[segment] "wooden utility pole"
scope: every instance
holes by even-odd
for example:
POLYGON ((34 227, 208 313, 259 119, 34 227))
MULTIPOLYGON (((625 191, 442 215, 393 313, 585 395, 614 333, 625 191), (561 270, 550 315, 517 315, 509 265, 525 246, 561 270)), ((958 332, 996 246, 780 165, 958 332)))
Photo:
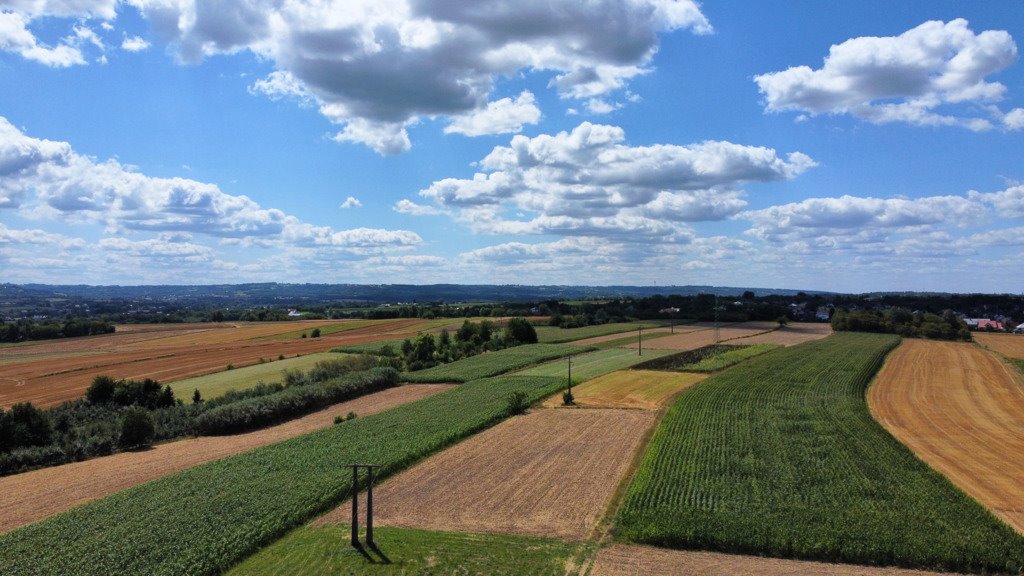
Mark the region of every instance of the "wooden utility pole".
POLYGON ((358 480, 360 468, 367 468, 367 533, 366 537, 367 545, 371 547, 375 545, 373 537, 373 499, 374 469, 380 465, 370 464, 349 464, 348 466, 352 468, 352 518, 351 537, 350 542, 353 547, 359 548, 358 496, 359 490, 358 480))
POLYGON ((642 324, 638 329, 638 355, 642 357, 642 324))

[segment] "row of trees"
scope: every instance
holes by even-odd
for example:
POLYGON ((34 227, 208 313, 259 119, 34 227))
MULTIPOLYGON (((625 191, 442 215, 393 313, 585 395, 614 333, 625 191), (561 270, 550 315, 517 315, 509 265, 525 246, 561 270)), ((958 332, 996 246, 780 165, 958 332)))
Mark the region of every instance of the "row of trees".
POLYGON ((898 334, 905 337, 920 337, 932 339, 970 341, 972 337, 968 327, 953 311, 947 310, 940 315, 928 312, 913 312, 905 308, 894 307, 884 311, 837 309, 832 316, 831 323, 833 330, 898 334))
POLYGON ((397 352, 389 346, 382 347, 381 354, 391 359, 392 366, 412 371, 423 369, 475 355, 485 351, 496 350, 524 344, 536 343, 538 339, 535 329, 524 317, 511 318, 503 328, 493 322, 485 320, 477 323, 466 320, 455 334, 453 338, 447 330, 442 330, 439 335, 421 334, 414 339, 405 339, 397 352))
POLYGON ((3 323, 0 327, 0 342, 19 342, 31 340, 41 340, 85 336, 110 333, 114 332, 114 326, 108 322, 100 320, 71 319, 63 322, 39 322, 24 320, 3 323))

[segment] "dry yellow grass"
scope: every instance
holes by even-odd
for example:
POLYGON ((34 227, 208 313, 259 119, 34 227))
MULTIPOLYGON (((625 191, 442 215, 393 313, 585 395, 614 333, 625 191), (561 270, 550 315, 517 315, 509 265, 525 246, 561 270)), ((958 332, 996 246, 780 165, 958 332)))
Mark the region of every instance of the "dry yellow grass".
POLYGON ((433 385, 407 385, 389 389, 328 407, 315 413, 268 428, 238 435, 194 438, 161 444, 142 452, 126 452, 0 478, 0 533, 10 530, 133 486, 198 465, 331 426, 335 416, 354 412, 360 416, 366 416, 445 391, 453 386, 437 384, 433 385))
MULTIPOLYGON (((715 343, 715 337, 713 324, 705 323, 698 323, 685 326, 690 331, 667 336, 661 334, 656 338, 643 342, 642 346, 646 349, 661 349, 685 351, 692 350, 715 343)), ((724 342, 742 338, 736 344, 750 343, 750 337, 772 331, 779 326, 773 322, 747 322, 724 325, 719 329, 719 341, 724 342)), ((636 349, 640 344, 633 342, 623 347, 636 349)))
POLYGON ((590 575, 595 576, 630 576, 652 574, 668 576, 807 576, 938 576, 938 573, 904 569, 835 564, 717 553, 713 552, 667 550, 645 546, 615 544, 599 550, 590 575))
MULTIPOLYGON (((632 408, 648 410, 656 410, 667 404, 679 391, 690 387, 706 378, 706 374, 683 373, 643 370, 621 370, 595 378, 573 388, 576 405, 588 408, 632 408)), ((562 398, 559 394, 546 400, 543 406, 554 407, 562 406, 562 398)))
POLYGON ((829 323, 790 323, 785 326, 769 332, 748 337, 744 337, 733 340, 729 343, 738 345, 751 344, 777 344, 785 346, 790 346, 824 338, 834 333, 829 323))
MULTIPOLYGON (((495 532, 578 539, 590 536, 607 510, 618 485, 627 472, 645 436, 656 420, 656 413, 636 410, 538 410, 522 416, 517 416, 436 455, 385 482, 374 490, 376 524, 450 531, 495 532)), ((314 522, 318 525, 350 522, 350 502, 314 522)))
POLYGON ((1016 334, 1005 334, 978 332, 973 334, 974 339, 985 347, 1003 354, 1011 358, 1024 359, 1024 335, 1016 334))
POLYGON ((872 414, 893 435, 913 450, 916 455, 933 467, 1015 529, 1024 534, 1024 382, 1016 371, 999 360, 994 354, 969 344, 908 339, 892 353, 868 392, 868 401, 872 414))

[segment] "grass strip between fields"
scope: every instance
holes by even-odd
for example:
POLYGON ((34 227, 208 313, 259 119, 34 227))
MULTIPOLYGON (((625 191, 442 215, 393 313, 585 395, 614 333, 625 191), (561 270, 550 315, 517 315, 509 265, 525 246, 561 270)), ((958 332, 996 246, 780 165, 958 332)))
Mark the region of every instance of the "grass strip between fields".
MULTIPOLYGON (((612 349, 600 350, 572 356, 572 374, 574 382, 584 382, 593 378, 632 366, 650 359, 675 353, 673 350, 646 350, 641 357, 636 349, 614 348, 612 349)), ((568 361, 563 358, 516 372, 528 376, 545 376, 567 378, 568 372, 568 361)))
POLYGON ((331 352, 309 354, 281 360, 271 359, 267 362, 168 383, 176 397, 187 403, 191 403, 194 390, 199 390, 203 399, 207 400, 221 396, 230 390, 237 390, 250 388, 260 383, 282 383, 284 370, 305 370, 311 368, 318 362, 330 359, 336 359, 344 355, 331 352))
POLYGON ((343 465, 352 462, 381 464, 380 477, 386 477, 437 451, 506 418, 507 395, 521 391, 531 403, 555 392, 563 383, 556 378, 507 376, 471 382, 436 396, 191 469, 119 493, 0 536, 0 564, 5 575, 40 574, 193 574, 218 574, 317 515, 339 505, 350 491, 351 471, 343 465))
POLYGON ((616 519, 616 536, 621 540, 677 548, 694 548, 819 560, 976 572, 1018 572, 1024 564, 1024 539, 915 457, 871 418, 865 398, 866 387, 898 340, 896 336, 844 333, 760 356, 714 376, 678 397, 655 434, 616 519))
POLYGON ((491 352, 486 352, 453 362, 418 371, 402 373, 402 379, 407 382, 429 383, 466 382, 480 378, 494 376, 572 354, 578 354, 594 350, 592 347, 580 347, 563 344, 528 344, 491 352))
POLYGON ((229 572, 230 576, 341 574, 399 575, 416 574, 477 574, 517 576, 523 574, 561 576, 566 574, 567 562, 580 555, 584 545, 559 540, 510 535, 455 533, 388 527, 374 528, 374 538, 378 550, 364 549, 366 555, 347 545, 351 532, 348 527, 327 526, 314 528, 302 527, 263 550, 229 572))
POLYGON ((412 338, 398 338, 365 343, 348 345, 337 348, 331 350, 331 352, 362 353, 379 354, 385 346, 390 346, 394 354, 399 351, 404 341, 408 339, 412 341, 412 338))
POLYGON ((565 343, 590 338, 626 332, 636 331, 640 328, 647 329, 657 327, 652 324, 626 323, 611 323, 574 328, 563 328, 552 326, 539 326, 535 328, 540 343, 565 343))

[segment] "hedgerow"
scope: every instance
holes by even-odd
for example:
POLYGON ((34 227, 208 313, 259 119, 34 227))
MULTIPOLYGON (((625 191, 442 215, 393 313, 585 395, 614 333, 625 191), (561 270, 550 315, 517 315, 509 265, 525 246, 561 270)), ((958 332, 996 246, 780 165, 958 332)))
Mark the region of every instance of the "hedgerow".
POLYGON ((865 400, 865 390, 887 353, 900 341, 896 336, 847 333, 765 354, 712 377, 679 397, 655 434, 615 521, 618 539, 674 548, 697 548, 797 558, 976 572, 1018 572, 1024 564, 1024 539, 919 460, 873 420, 865 400))
POLYGON ((375 368, 370 370, 348 374, 319 384, 290 386, 276 393, 247 399, 223 405, 204 412, 196 418, 196 431, 202 435, 230 434, 263 427, 317 410, 330 405, 398 385, 399 381, 398 372, 390 368, 375 368))
POLYGON ((306 435, 187 470, 116 494, 0 536, 0 565, 5 576, 29 574, 124 575, 217 574, 298 526, 341 503, 350 491, 351 471, 344 464, 352 462, 381 464, 380 477, 385 477, 505 418, 508 394, 523 392, 530 403, 559 390, 563 381, 554 378, 507 376, 472 382, 432 397, 306 435))

